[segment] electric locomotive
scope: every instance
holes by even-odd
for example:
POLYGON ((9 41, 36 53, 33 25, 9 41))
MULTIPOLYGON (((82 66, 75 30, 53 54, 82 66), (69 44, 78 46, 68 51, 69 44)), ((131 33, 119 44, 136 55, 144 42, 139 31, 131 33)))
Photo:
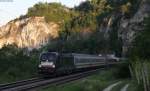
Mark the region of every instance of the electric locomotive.
POLYGON ((43 53, 41 54, 39 60, 40 58, 40 64, 38 66, 38 70, 40 74, 47 73, 54 73, 56 68, 56 62, 58 59, 58 53, 54 52, 45 52, 47 53, 43 53))

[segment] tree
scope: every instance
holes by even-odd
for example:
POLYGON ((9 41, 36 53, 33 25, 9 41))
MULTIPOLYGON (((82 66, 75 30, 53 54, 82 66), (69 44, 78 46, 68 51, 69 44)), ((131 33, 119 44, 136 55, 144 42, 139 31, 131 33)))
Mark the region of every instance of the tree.
POLYGON ((150 28, 150 17, 146 19, 145 23, 146 25, 145 24, 145 29, 140 33, 139 33, 135 39, 136 40, 132 43, 134 43, 133 47, 134 46, 132 49, 131 56, 136 56, 143 59, 150 59, 150 30, 149 32, 150 28))

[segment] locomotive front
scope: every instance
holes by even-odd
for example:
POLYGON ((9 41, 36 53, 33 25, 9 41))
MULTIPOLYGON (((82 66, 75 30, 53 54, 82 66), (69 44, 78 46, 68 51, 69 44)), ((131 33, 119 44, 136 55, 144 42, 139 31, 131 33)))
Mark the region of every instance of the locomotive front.
POLYGON ((56 62, 58 58, 58 53, 54 52, 45 52, 47 53, 42 53, 40 56, 40 63, 38 67, 39 71, 39 73, 44 74, 51 74, 55 72, 56 66, 56 62))

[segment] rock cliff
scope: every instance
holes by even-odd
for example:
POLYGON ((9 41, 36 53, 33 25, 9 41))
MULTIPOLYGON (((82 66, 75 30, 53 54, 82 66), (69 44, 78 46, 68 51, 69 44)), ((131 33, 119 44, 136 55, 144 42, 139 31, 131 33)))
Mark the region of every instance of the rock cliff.
POLYGON ((26 48, 26 47, 31 49, 34 48, 38 48, 42 46, 43 45, 48 44, 46 43, 50 40, 49 39, 58 37, 58 35, 59 25, 53 22, 51 22, 47 23, 44 18, 45 17, 30 17, 28 18, 18 19, 10 21, 10 22, 5 25, 1 27, 0 28, 0 47, 1 47, 5 46, 3 45, 14 44, 21 48, 26 48))
POLYGON ((127 18, 124 14, 124 13, 118 11, 120 10, 115 11, 111 14, 103 19, 103 22, 100 27, 100 31, 104 32, 104 37, 108 39, 109 37, 110 39, 110 35, 109 32, 113 31, 113 29, 114 25, 116 30, 117 28, 118 36, 118 40, 121 39, 122 41, 122 54, 124 57, 132 46, 133 41, 137 34, 138 33, 143 30, 144 30, 144 19, 148 17, 150 14, 150 4, 149 0, 141 0, 139 6, 138 4, 138 9, 137 7, 136 11, 132 16, 128 17, 127 18))
POLYGON ((119 23, 120 23, 119 26, 118 33, 119 35, 122 39, 123 43, 123 48, 122 46, 123 50, 123 55, 126 55, 126 53, 131 46, 132 48, 132 43, 137 34, 138 33, 143 30, 144 26, 144 19, 150 15, 150 4, 149 0, 141 0, 141 2, 137 10, 137 11, 133 16, 133 17, 127 19, 127 18, 122 17, 119 23))

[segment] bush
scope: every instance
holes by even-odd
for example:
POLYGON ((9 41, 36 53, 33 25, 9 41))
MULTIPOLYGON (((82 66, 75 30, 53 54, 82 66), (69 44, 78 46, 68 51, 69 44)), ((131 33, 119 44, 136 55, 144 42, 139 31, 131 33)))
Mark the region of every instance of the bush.
POLYGON ((12 46, 8 45, 10 46, 5 47, 0 50, 0 68, 1 66, 0 73, 1 73, 0 77, 0 81, 2 82, 11 81, 27 78, 31 77, 37 74, 37 67, 38 61, 38 57, 36 56, 33 57, 32 54, 29 56, 25 55, 23 51, 23 50, 16 48, 18 47, 12 46))
POLYGON ((122 64, 116 65, 116 69, 117 69, 114 73, 115 78, 121 78, 119 79, 130 78, 131 77, 129 68, 129 64, 127 63, 122 64))

